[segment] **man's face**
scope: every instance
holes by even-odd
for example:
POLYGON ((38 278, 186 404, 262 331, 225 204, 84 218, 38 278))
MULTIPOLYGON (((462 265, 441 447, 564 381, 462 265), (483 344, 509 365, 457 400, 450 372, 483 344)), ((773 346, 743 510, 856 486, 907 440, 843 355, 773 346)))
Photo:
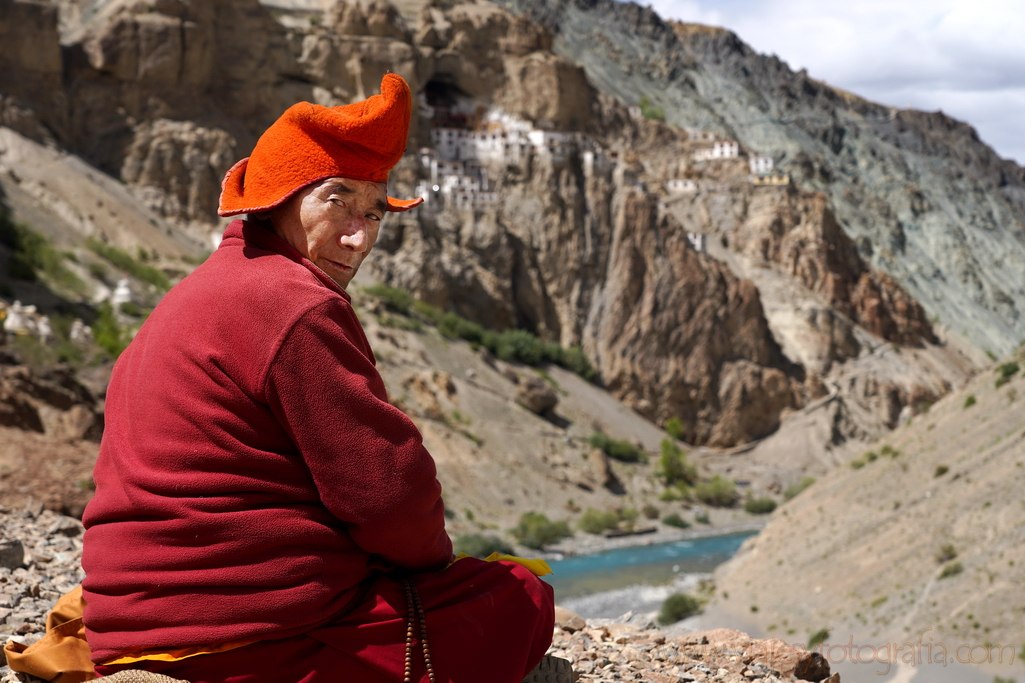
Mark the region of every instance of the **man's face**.
POLYGON ((380 224, 385 214, 387 197, 385 184, 338 177, 317 182, 301 191, 272 213, 271 220, 277 233, 345 289, 376 242, 379 234, 380 224))

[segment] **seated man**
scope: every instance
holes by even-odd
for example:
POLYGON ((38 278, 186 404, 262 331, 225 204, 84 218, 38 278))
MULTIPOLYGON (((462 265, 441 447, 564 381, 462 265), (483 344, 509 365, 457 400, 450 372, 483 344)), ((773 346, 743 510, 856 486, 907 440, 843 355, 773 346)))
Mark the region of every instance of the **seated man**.
POLYGON ((139 667, 193 682, 397 681, 518 682, 539 662, 551 642, 554 616, 552 589, 518 564, 464 559, 454 562, 434 462, 410 419, 389 403, 374 357, 345 289, 374 245, 386 211, 407 211, 423 200, 399 201, 386 195, 386 176, 405 151, 412 97, 404 79, 390 73, 382 79, 381 94, 351 105, 329 108, 302 102, 288 109, 261 137, 250 157, 237 163, 224 177, 219 214, 249 216, 229 224, 217 252, 165 296, 114 367, 107 397, 105 431, 95 472, 96 492, 85 513, 84 586, 86 633, 99 674, 139 667))

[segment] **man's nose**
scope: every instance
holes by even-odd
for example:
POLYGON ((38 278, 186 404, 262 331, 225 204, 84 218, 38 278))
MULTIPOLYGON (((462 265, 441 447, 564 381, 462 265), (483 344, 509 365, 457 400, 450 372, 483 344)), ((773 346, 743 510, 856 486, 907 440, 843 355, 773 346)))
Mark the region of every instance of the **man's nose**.
POLYGON ((369 233, 370 228, 368 220, 361 217, 352 217, 346 220, 345 228, 340 236, 339 241, 342 247, 351 249, 355 251, 365 251, 369 243, 370 238, 369 233))

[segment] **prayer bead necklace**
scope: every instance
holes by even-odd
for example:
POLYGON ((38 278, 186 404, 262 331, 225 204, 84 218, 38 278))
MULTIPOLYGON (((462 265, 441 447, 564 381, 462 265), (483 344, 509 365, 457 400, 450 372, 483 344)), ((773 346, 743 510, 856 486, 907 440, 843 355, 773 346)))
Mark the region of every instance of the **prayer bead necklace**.
POLYGON ((412 656, 414 641, 415 622, 419 620, 419 628, 425 667, 428 675, 429 683, 436 683, 428 645, 425 613, 418 593, 412 581, 408 579, 404 581, 407 606, 407 623, 405 647, 404 674, 403 683, 412 683, 412 656))

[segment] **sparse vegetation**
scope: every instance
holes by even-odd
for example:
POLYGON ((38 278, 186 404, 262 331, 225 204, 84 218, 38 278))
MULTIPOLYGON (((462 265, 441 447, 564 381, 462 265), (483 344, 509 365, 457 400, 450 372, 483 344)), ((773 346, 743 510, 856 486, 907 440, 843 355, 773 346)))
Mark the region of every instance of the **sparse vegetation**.
POLYGON ((161 271, 153 267, 140 262, 129 254, 117 248, 94 239, 90 239, 87 243, 88 248, 122 271, 138 280, 149 283, 164 292, 170 288, 170 283, 166 275, 161 271))
POLYGON ((616 511, 610 510, 599 511, 592 508, 588 508, 578 521, 577 525, 579 529, 587 533, 594 534, 600 534, 606 531, 618 528, 620 521, 620 516, 616 511))
POLYGON ((696 467, 688 461, 684 452, 675 442, 669 439, 663 439, 660 446, 660 457, 658 471, 658 475, 667 486, 692 485, 697 482, 698 476, 696 467))
POLYGON ((694 488, 695 497, 705 504, 717 507, 731 507, 736 504, 739 498, 735 483, 717 474, 711 479, 697 484, 694 488))
POLYGON ((968 409, 976 404, 976 398, 974 394, 969 394, 966 398, 964 402, 964 409, 968 409))
POLYGON ((452 312, 445 312, 435 306, 416 300, 408 291, 384 285, 373 285, 362 290, 367 294, 381 301, 389 312, 410 318, 410 323, 401 323, 394 319, 390 319, 390 326, 420 331, 417 322, 434 326, 444 336, 451 339, 462 339, 473 345, 486 348, 497 357, 503 360, 537 366, 548 363, 563 367, 590 382, 597 382, 599 377, 580 347, 565 348, 556 343, 543 341, 529 331, 517 329, 498 332, 486 329, 482 325, 464 318, 452 312))
POLYGON ((1020 368, 1019 363, 1012 361, 1001 364, 997 369, 997 374, 998 376, 995 382, 995 386, 998 388, 1009 382, 1012 377, 1019 372, 1020 368))
POLYGON ((748 498, 744 504, 744 509, 747 513, 760 515, 772 513, 776 509, 777 505, 776 501, 768 497, 760 497, 758 498, 748 498))
POLYGON ((11 250, 6 269, 12 278, 34 283, 42 277, 51 283, 65 289, 80 291, 84 288, 84 283, 64 264, 65 256, 55 249, 49 240, 28 226, 16 221, 12 220, 6 206, 0 205, 0 242, 11 250))
POLYGON ((797 482, 789 486, 785 489, 783 494, 786 501, 788 501, 798 495, 810 486, 815 483, 816 479, 814 477, 806 476, 797 482))
POLYGON ((691 525, 688 521, 684 520, 679 514, 674 512, 663 517, 662 522, 667 525, 683 529, 689 528, 691 525))
POLYGON ((652 120, 665 121, 665 113, 663 109, 655 104, 646 96, 642 96, 639 102, 639 106, 643 117, 647 119, 652 120))
POLYGON ((565 521, 551 521, 544 514, 536 512, 527 512, 522 515, 517 525, 511 531, 515 538, 524 546, 535 549, 541 549, 545 546, 571 536, 572 532, 565 521))
POLYGON ((684 425, 681 419, 677 417, 668 418, 663 425, 664 430, 673 438, 677 440, 682 440, 684 435, 684 425))
POLYGON ((589 445, 602 451, 610 458, 625 463, 640 463, 647 462, 648 458, 647 454, 639 447, 626 441, 614 439, 601 432, 594 432, 589 439, 589 445))
POLYGON ((659 514, 659 509, 654 504, 646 503, 642 508, 642 513, 646 519, 650 520, 654 520, 658 518, 659 514))
POLYGON ((807 648, 809 650, 813 650, 827 640, 830 635, 830 631, 826 628, 822 628, 810 635, 807 648))
POLYGON ((937 466, 934 472, 934 477, 938 478, 943 476, 949 472, 949 467, 941 464, 937 466))
POLYGON ((958 554, 956 549, 952 543, 945 543, 937 551, 935 556, 937 563, 942 564, 950 561, 956 558, 958 554))
POLYGON ((939 578, 943 579, 955 576, 963 572, 963 567, 960 562, 954 561, 946 564, 940 572, 939 578))
POLYGON ((127 345, 130 340, 129 334, 119 323, 109 302, 103 302, 98 309, 98 315, 92 326, 95 343, 112 358, 117 358, 127 345))
POLYGON ((900 451, 887 444, 882 447, 880 451, 882 455, 895 459, 901 455, 900 451))
POLYGON ((471 534, 465 534, 457 537, 453 543, 455 554, 464 553, 474 557, 483 558, 495 552, 507 554, 513 554, 513 550, 510 545, 495 535, 471 534))
POLYGON ((674 593, 667 598, 663 603, 658 616, 658 622, 662 625, 669 625, 694 615, 700 613, 701 609, 701 604, 699 600, 690 594, 684 593, 674 593))
POLYGON ((710 524, 710 518, 707 512, 702 510, 695 514, 695 521, 702 524, 710 524))

